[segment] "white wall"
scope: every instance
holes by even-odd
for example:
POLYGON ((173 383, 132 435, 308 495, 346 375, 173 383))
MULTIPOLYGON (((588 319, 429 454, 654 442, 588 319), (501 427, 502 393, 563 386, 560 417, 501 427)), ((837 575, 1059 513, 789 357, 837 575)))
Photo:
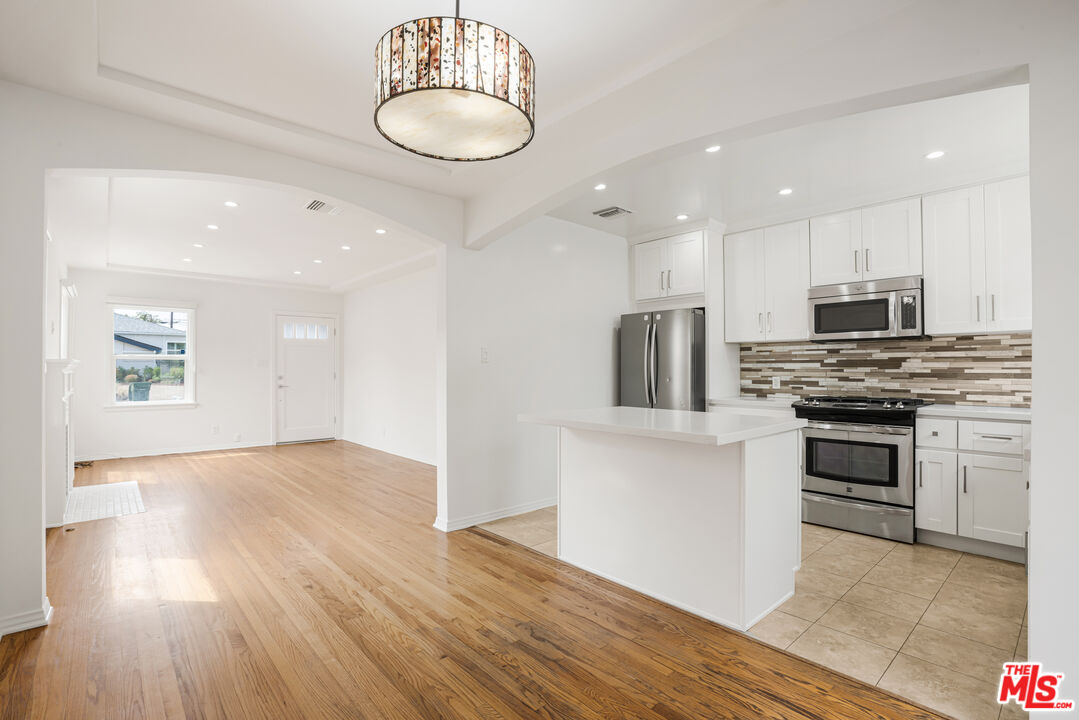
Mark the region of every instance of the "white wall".
POLYGON ((255 285, 190 279, 148 274, 72 268, 70 274, 80 293, 72 303, 71 357, 81 362, 75 376, 76 393, 72 407, 76 454, 79 460, 137 456, 272 444, 272 413, 275 396, 271 371, 275 345, 274 312, 342 314, 343 303, 340 295, 255 285), (115 391, 115 372, 111 354, 113 346, 112 310, 108 305, 108 298, 144 299, 196 305, 194 347, 197 407, 157 407, 117 408, 109 406, 115 391))
POLYGON ((344 425, 342 437, 349 441, 430 464, 436 463, 437 293, 438 282, 437 269, 433 266, 348 293, 345 299, 344 339, 344 425))
POLYGON ((0 337, 22 339, 19 353, 0 352, 0 396, 5 400, 0 415, 0 578, 0 634, 43 623, 49 608, 45 585, 43 457, 43 380, 45 348, 45 175, 52 168, 152 170, 209 173, 293 185, 370 210, 441 243, 461 237, 462 202, 351 173, 22 86, 0 80, 0 280, 0 337))
POLYGON ((556 452, 555 429, 517 423, 519 412, 606 406, 618 403, 617 332, 621 314, 631 311, 627 247, 624 239, 545 216, 514 232, 481 252, 447 248, 448 288, 447 348, 448 386, 448 465, 450 472, 446 514, 439 517, 438 526, 454 528, 555 503, 556 496, 556 452), (485 347, 487 363, 480 357, 485 347))

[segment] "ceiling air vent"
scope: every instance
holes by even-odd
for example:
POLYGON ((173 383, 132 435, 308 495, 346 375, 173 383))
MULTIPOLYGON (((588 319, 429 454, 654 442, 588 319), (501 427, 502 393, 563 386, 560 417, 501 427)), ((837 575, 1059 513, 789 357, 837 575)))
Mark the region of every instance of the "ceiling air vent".
POLYGON ((617 217, 623 215, 632 214, 630 210, 615 206, 611 206, 599 210, 593 211, 593 214, 602 218, 608 218, 617 217))
POLYGON ((323 201, 319 200, 312 200, 306 207, 307 210, 322 214, 327 214, 331 216, 336 216, 340 215, 342 211, 340 207, 329 205, 323 201))

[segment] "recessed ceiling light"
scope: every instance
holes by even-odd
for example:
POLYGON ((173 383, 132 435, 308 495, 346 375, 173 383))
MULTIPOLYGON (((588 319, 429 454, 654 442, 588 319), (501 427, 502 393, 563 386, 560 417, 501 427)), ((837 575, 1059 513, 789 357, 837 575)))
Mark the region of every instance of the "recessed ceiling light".
POLYGON ((193 247, 198 248, 203 248, 204 246, 204 244, 200 243, 193 243, 193 247))
POLYGON ((238 203, 234 201, 226 201, 224 204, 225 206, 230 208, 234 208, 238 207, 238 203))
POLYGON ((687 220, 689 216, 685 214, 680 214, 676 216, 676 220, 682 221, 687 220))
POLYGON ((793 192, 793 188, 783 188, 778 191, 778 195, 783 196, 790 196, 793 192))
POLYGON ((938 159, 944 156, 945 152, 940 150, 935 150, 937 151, 932 151, 926 154, 924 158, 932 160, 938 159))
POLYGON ((324 262, 320 259, 316 259, 312 261, 316 264, 321 264, 324 262))
POLYGON ((594 186, 594 190, 599 191, 605 190, 607 186, 607 185, 603 183, 600 183, 594 186))
POLYGON ((209 224, 206 226, 208 230, 216 231, 220 227, 214 224, 209 224))
POLYGON ((186 262, 192 262, 192 258, 183 258, 183 261, 186 262))
POLYGON ((383 228, 379 228, 375 230, 376 234, 384 235, 387 231, 383 228))
POLYGON ((347 245, 342 245, 341 248, 341 250, 345 250, 346 251, 351 250, 351 247, 347 245))
POLYGON ((721 149, 721 145, 713 145, 706 148, 704 152, 713 153, 717 152, 721 149))
POLYGON ((301 271, 297 270, 293 271, 294 276, 295 275, 301 275, 302 273, 301 271))

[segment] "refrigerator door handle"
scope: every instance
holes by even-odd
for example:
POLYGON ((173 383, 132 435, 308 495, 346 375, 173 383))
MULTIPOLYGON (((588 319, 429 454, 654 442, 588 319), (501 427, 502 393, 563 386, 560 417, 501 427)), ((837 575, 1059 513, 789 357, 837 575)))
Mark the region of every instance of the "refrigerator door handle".
POLYGON ((642 365, 644 386, 647 403, 651 404, 651 392, 649 383, 650 353, 650 336, 654 325, 650 322, 645 329, 644 355, 642 365))
POLYGON ((656 347, 657 333, 657 327, 654 321, 651 325, 651 342, 649 346, 649 351, 650 355, 648 364, 650 374, 651 396, 651 405, 654 409, 658 400, 658 393, 656 385, 656 375, 657 353, 656 347))

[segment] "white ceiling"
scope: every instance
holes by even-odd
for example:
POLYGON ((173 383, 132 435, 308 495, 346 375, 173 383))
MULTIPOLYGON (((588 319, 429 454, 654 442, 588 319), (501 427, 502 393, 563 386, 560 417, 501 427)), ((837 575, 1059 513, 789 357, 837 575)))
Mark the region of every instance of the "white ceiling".
POLYGON ((48 233, 65 263, 78 267, 136 269, 287 284, 329 290, 339 289, 430 255, 432 248, 402 228, 390 226, 369 213, 299 189, 188 177, 101 177, 60 174, 48 178, 47 193, 48 233), (339 214, 317 213, 306 209, 310 202, 317 199, 339 209, 339 214), (237 202, 236 208, 226 207, 225 201, 237 202))
POLYGON ((628 237, 667 230, 678 225, 675 215, 688 214, 685 224, 696 224, 710 217, 724 221, 732 231, 775 223, 1028 171, 1029 163, 1028 86, 1019 85, 852 115, 732 143, 715 153, 705 153, 703 147, 659 162, 616 170, 600 178, 608 186, 602 193, 583 186, 576 197, 549 214, 559 218, 628 237), (605 220, 594 216, 591 211, 615 204, 633 211, 632 215, 605 220), (936 148, 947 152, 943 158, 931 161, 923 156, 936 148), (776 192, 787 186, 795 192, 783 198, 776 192))
MULTIPOLYGON (((497 163, 450 164, 414 156, 389 144, 372 128, 372 53, 380 35, 394 25, 419 16, 454 13, 451 0, 395 0, 391 2, 344 2, 340 0, 265 3, 252 0, 160 2, 141 0, 6 0, 0 6, 0 75, 6 78, 371 175, 461 197, 510 169, 497 163)), ((496 0, 464 0, 461 15, 485 20, 512 33, 530 49, 537 65, 537 123, 540 128, 733 29, 769 1, 765 0, 668 0, 664 2, 551 0, 543 3, 496 0)))

